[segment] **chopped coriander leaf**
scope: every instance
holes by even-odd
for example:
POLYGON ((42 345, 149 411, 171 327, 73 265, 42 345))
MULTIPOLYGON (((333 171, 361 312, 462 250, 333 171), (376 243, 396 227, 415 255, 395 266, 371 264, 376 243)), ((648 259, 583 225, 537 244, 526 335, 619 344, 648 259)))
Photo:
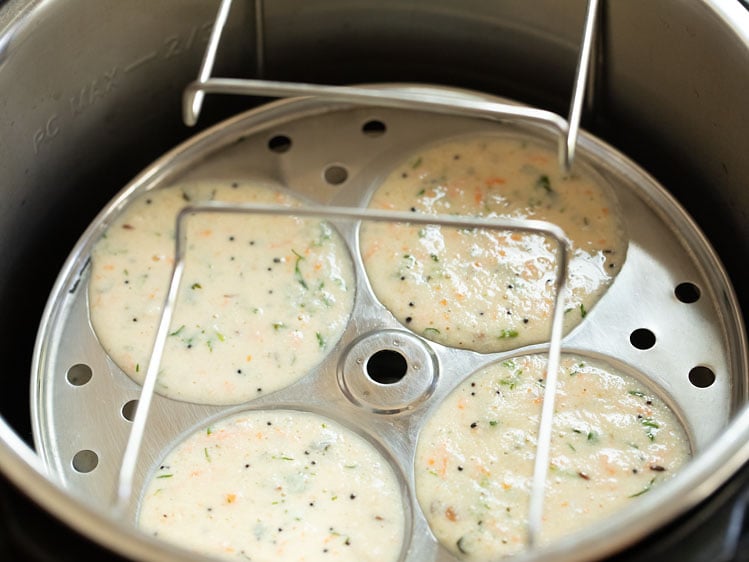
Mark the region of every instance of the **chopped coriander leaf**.
POLYGON ((535 187, 544 189, 548 193, 552 193, 553 191, 548 175, 543 174, 536 180, 535 187))
POLYGON ((304 289, 308 289, 308 285, 304 279, 302 273, 300 269, 300 262, 306 259, 300 254, 292 249, 292 252, 297 258, 295 262, 295 270, 294 268, 295 277, 298 282, 304 289))
POLYGON ((629 496, 628 497, 632 498, 640 496, 648 492, 652 487, 655 481, 655 478, 654 478, 650 480, 650 481, 643 489, 629 496))

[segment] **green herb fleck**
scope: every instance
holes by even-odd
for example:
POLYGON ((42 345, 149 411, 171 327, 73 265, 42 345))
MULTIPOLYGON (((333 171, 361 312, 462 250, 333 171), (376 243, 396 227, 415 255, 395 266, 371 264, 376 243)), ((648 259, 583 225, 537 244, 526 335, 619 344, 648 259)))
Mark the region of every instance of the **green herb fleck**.
POLYGON ((411 164, 411 168, 414 169, 418 168, 422 163, 423 162, 423 158, 420 156, 419 155, 411 164))
POLYGON ((204 456, 205 458, 208 462, 212 462, 212 460, 208 451, 208 448, 204 448, 204 456))
POLYGON ((632 498, 640 496, 648 492, 652 487, 655 481, 655 478, 654 478, 650 480, 650 481, 643 489, 629 496, 628 497, 632 498))
POLYGON ((553 191, 548 175, 540 175, 535 184, 535 187, 544 189, 548 193, 552 193, 553 191))
POLYGON ((587 436, 587 440, 591 442, 597 442, 599 438, 598 434, 596 432, 592 431, 588 431, 587 436))
POLYGON ((178 335, 184 330, 185 326, 186 325, 181 325, 178 329, 168 335, 171 336, 176 336, 178 335))
POLYGON ((641 391, 637 390, 630 390, 629 393, 630 395, 635 396, 642 398, 646 397, 645 393, 641 391))
POLYGON ((459 551, 464 554, 469 554, 469 550, 467 548, 465 537, 466 536, 462 536, 456 541, 456 545, 459 551))
POLYGON ((489 425, 493 427, 498 425, 499 422, 496 420, 490 420, 489 423, 489 425))
POLYGON ((514 338, 518 336, 519 334, 517 330, 511 329, 503 329, 500 333, 498 337, 498 339, 505 339, 514 338))
POLYGON ((428 327, 424 329, 423 333, 426 337, 427 334, 439 335, 441 333, 438 329, 430 327, 428 327))
POLYGON ((196 289, 202 289, 202 285, 201 284, 196 282, 191 285, 191 289, 195 290, 196 289))
POLYGON ((308 289, 308 285, 304 279, 300 269, 300 262, 306 259, 292 248, 292 252, 297 258, 295 262, 295 267, 294 274, 295 272, 295 277, 298 282, 304 289, 308 289))
POLYGON ((319 348, 323 349, 325 346, 325 341, 321 333, 317 332, 315 333, 319 348))
POLYGON ((430 258, 435 262, 439 262, 439 258, 438 255, 434 254, 430 254, 430 258))
POLYGON ((286 324, 282 322, 275 322, 277 323, 273 323, 273 327, 274 331, 278 331, 286 327, 286 324))
POLYGON ((140 372, 140 365, 138 362, 135 367, 135 371, 136 373, 140 372))
POLYGON ((315 246, 321 246, 327 241, 331 239, 332 235, 332 231, 330 226, 324 222, 319 223, 320 234, 318 238, 315 243, 315 246))
POLYGON ((585 318, 587 314, 587 311, 583 303, 580 303, 579 307, 581 318, 585 318))
POLYGON ((211 427, 209 427, 211 426, 207 427, 206 432, 207 435, 211 435, 213 432, 211 427))
POLYGON ((163 474, 156 477, 159 479, 172 478, 173 476, 173 474, 163 474))

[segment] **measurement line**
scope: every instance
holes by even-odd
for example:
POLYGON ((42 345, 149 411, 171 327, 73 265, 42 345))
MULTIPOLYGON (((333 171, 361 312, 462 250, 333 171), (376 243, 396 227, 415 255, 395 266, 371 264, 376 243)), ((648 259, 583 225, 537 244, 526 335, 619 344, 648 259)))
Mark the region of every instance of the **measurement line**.
POLYGON ((156 50, 152 52, 147 54, 136 60, 124 67, 123 72, 127 73, 155 59, 158 54, 156 50))

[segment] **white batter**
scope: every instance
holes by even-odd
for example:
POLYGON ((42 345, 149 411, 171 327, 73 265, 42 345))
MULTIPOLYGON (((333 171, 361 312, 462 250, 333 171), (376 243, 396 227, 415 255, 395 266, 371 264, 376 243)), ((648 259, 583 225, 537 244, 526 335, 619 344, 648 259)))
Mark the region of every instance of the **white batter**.
MULTIPOLYGON (((549 339, 556 262, 556 244, 540 235, 483 230, 468 232, 436 226, 419 227, 393 223, 365 223, 361 230, 361 253, 375 295, 402 324, 427 338, 446 345, 484 352, 502 351, 549 339)), ((618 205, 610 190, 592 178, 580 175, 562 176, 554 152, 522 137, 482 136, 444 142, 412 156, 389 175, 372 196, 370 207, 432 215, 436 214, 538 219, 555 223, 564 230, 575 246, 569 269, 570 296, 566 304, 565 327, 569 330, 584 318, 619 271, 626 256, 627 243, 618 205)))
POLYGON ((167 456, 153 475, 140 506, 139 524, 145 532, 206 555, 233 560, 271 561, 321 561, 384 562, 398 560, 403 546, 406 518, 399 482, 391 466, 374 447, 357 434, 328 419, 310 413, 275 410, 248 412, 213 425, 189 437, 167 456))
MULTIPOLYGON (((327 223, 315 219, 241 214, 197 214, 187 220, 187 251, 183 279, 157 383, 157 391, 171 398, 206 404, 240 403, 294 383, 322 360, 336 344, 347 324, 354 298, 354 272, 345 242, 327 223)), ((203 183, 185 186, 175 186, 145 193, 130 203, 94 247, 89 292, 90 318, 98 339, 112 359, 136 381, 143 382, 174 261, 174 233, 176 213, 188 203, 209 200, 294 206, 299 202, 280 191, 256 185, 203 183)))
MULTIPOLYGON (((437 539, 457 556, 471 561, 492 560, 524 550, 528 508, 539 417, 545 376, 545 355, 523 356, 492 365, 468 378, 432 413, 419 438, 415 462, 415 479, 417 498, 437 539)), ((573 355, 563 355, 558 385, 541 539, 542 545, 593 523, 629 504, 674 475, 690 455, 689 439, 674 413, 642 383, 603 364, 573 355)))

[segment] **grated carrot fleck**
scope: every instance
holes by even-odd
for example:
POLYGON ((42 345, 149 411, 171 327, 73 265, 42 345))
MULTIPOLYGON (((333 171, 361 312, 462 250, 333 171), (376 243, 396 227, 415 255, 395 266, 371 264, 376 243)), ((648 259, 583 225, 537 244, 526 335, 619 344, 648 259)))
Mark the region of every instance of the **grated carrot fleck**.
POLYGON ((502 185, 506 184, 506 179, 501 177, 488 177, 485 182, 487 186, 502 185))

